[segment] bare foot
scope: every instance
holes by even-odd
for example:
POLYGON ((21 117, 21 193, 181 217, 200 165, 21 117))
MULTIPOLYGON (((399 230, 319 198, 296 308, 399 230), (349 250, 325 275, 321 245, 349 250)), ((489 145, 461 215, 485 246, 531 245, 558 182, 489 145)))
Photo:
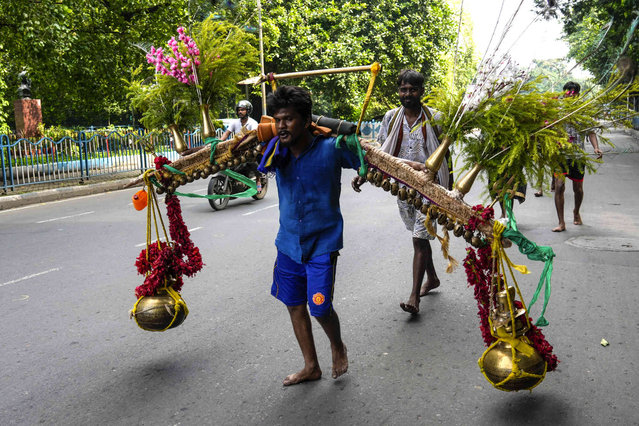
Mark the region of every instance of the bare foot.
POLYGON ((552 229, 552 232, 562 232, 566 230, 565 224, 564 223, 560 223, 558 226, 552 229))
POLYGON ((320 367, 317 367, 312 369, 304 369, 296 373, 289 375, 285 378, 283 382, 283 386, 288 386, 297 384, 308 381, 319 380, 322 374, 320 367))
POLYGON ((429 280, 428 280, 422 285, 420 293, 420 297, 422 297, 429 293, 432 290, 439 287, 440 283, 441 282, 437 279, 431 281, 429 280))
POLYGON ((419 298, 411 295, 407 303, 400 303, 400 305, 401 309, 412 314, 417 314, 419 311, 419 298))
POLYGON ((576 225, 582 225, 583 223, 581 218, 579 212, 574 212, 573 210, 574 216, 574 222, 572 222, 576 225))
POLYGON ((347 350, 346 346, 342 344, 342 350, 333 349, 332 352, 333 362, 332 373, 332 377, 335 379, 347 372, 348 368, 348 363, 347 350))

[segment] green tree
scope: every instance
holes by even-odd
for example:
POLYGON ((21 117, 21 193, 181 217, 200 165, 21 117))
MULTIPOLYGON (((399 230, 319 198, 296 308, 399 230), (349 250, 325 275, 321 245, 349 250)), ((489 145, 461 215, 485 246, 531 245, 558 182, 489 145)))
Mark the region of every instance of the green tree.
POLYGON ((0 54, 6 59, 4 81, 8 88, 4 94, 10 99, 15 98, 16 75, 23 68, 28 70, 33 83, 32 89, 35 97, 42 99, 43 117, 47 124, 107 123, 110 114, 121 112, 126 106, 126 88, 120 79, 144 58, 144 53, 136 46, 140 44, 156 43, 164 39, 178 24, 186 19, 185 1, 149 0, 66 0, 62 2, 10 0, 3 0, 0 4, 0 54))
MULTIPOLYGON (((552 2, 557 4, 558 14, 556 9, 547 14, 548 18, 561 18, 563 25, 563 31, 570 46, 569 57, 573 58, 578 61, 583 61, 583 67, 588 70, 602 83, 609 77, 612 68, 621 55, 628 56, 636 61, 639 60, 639 39, 636 35, 636 20, 639 7, 639 0, 609 0, 604 2, 599 0, 557 0, 552 2)), ((547 2, 543 0, 535 0, 540 10, 546 10, 547 2)))
MULTIPOLYGON (((355 2, 340 0, 273 0, 263 4, 263 26, 264 30, 266 70, 281 73, 322 68, 335 68, 370 64, 377 60, 383 67, 367 117, 378 116, 397 103, 395 77, 401 68, 413 68, 425 74, 429 87, 441 84, 446 75, 445 56, 455 45, 457 23, 447 2, 443 0, 372 0, 355 2)), ((361 73, 331 75, 287 82, 305 86, 313 92, 317 113, 353 119, 357 119, 370 75, 361 73)), ((236 9, 222 11, 227 17, 254 27, 258 25, 254 0, 248 0, 239 4, 236 9)))

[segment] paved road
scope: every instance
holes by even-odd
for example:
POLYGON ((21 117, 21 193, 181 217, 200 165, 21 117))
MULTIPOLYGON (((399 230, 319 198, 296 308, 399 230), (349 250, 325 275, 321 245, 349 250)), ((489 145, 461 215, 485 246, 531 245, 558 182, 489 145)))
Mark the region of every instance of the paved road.
MULTIPOLYGON (((347 187, 352 172, 345 173, 342 206, 346 224, 345 247, 339 260, 335 303, 340 315, 351 362, 349 374, 335 381, 328 375, 320 381, 283 389, 281 379, 302 365, 286 310, 268 294, 278 216, 275 185, 263 201, 232 201, 228 210, 214 212, 204 200, 182 199, 185 220, 204 256, 205 270, 185 283, 183 294, 192 313, 181 327, 161 334, 141 331, 127 316, 134 302, 133 289, 142 282, 132 265, 145 239, 145 216, 130 206, 131 189, 0 212, 0 239, 3 249, 0 265, 0 303, 2 307, 0 424, 111 424, 115 425, 284 424, 593 424, 638 424, 639 315, 635 304, 639 297, 637 254, 639 236, 638 155, 635 140, 618 133, 611 135, 620 154, 609 154, 596 176, 587 176, 582 228, 569 225, 566 233, 549 232, 556 222, 552 197, 532 198, 515 208, 521 231, 539 244, 551 244, 557 254, 546 335, 561 360, 560 367, 532 392, 506 393, 493 389, 481 375, 476 362, 484 349, 477 325, 476 306, 461 267, 450 276, 443 273, 445 263, 436 249, 435 263, 443 282, 441 289, 423 300, 421 316, 411 318, 397 306, 409 293, 412 249, 409 236, 400 223, 392 196, 368 185, 359 196, 347 187), (611 343, 607 348, 599 344, 603 337, 611 343)), ((511 248, 513 261, 528 264, 534 275, 520 279, 522 290, 530 298, 543 265, 530 263, 511 248)), ((315 326, 320 361, 325 373, 330 373, 330 353, 325 335, 315 326)), ((459 259, 464 258, 464 241, 454 239, 451 252, 459 259)), ((203 194, 206 182, 199 181, 185 188, 203 194)), ((482 198, 478 188, 466 197, 472 205, 482 198)), ((573 202, 568 190, 567 207, 573 202)))

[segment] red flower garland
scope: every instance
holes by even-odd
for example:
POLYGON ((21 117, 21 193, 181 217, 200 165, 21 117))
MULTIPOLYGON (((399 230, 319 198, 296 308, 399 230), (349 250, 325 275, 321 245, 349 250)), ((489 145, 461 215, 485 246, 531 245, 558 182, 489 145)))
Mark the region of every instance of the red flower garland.
MULTIPOLYGON (((486 346, 490 346, 496 339, 491 335, 488 317, 490 312, 490 302, 489 289, 492 270, 491 254, 491 247, 487 244, 476 251, 472 247, 467 248, 467 257, 463 260, 469 286, 474 287, 474 293, 478 308, 478 316, 480 320, 480 329, 486 346)), ((532 323, 530 318, 531 327, 525 335, 537 351, 547 363, 547 371, 555 370, 559 361, 553 353, 553 348, 547 341, 541 330, 532 323)), ((480 213, 481 219, 473 215, 465 229, 474 231, 479 223, 484 223, 493 217, 494 213, 492 208, 486 208, 479 205, 473 207, 473 211, 480 213)), ((515 301, 515 305, 519 308, 523 306, 520 301, 515 301)))
POLYGON ((148 274, 145 279, 143 284, 137 287, 135 291, 136 298, 154 295, 164 284, 165 279, 172 277, 175 281, 172 286, 178 292, 183 284, 182 274, 191 277, 201 270, 203 266, 201 255, 198 248, 193 244, 188 230, 183 220, 179 199, 175 196, 167 194, 166 199, 170 238, 173 240, 173 244, 161 243, 159 248, 156 242, 149 247, 147 257, 147 249, 143 249, 137 259, 135 264, 139 274, 144 275, 148 274), (186 256, 187 261, 183 260, 186 256))

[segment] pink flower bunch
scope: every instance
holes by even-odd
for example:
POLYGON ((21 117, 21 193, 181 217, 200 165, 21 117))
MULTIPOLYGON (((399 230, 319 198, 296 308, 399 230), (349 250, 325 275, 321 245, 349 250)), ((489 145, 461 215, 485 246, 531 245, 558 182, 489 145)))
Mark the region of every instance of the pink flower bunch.
POLYGON ((150 52, 146 56, 148 63, 155 65, 156 72, 166 75, 172 76, 182 83, 187 84, 197 84, 197 68, 201 63, 199 59, 200 52, 194 40, 186 35, 183 26, 177 29, 178 35, 178 40, 173 37, 166 43, 171 52, 167 54, 162 48, 156 48, 152 46, 150 52))

